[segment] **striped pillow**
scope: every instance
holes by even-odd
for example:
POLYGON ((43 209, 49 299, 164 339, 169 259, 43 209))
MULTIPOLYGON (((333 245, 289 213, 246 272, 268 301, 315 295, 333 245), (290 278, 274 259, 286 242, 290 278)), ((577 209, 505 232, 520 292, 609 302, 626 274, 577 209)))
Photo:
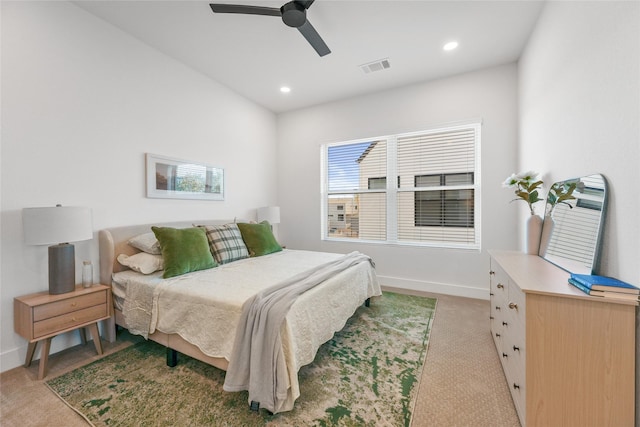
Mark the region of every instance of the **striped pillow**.
POLYGON ((214 257, 219 264, 224 264, 241 259, 248 258, 249 254, 246 246, 243 240, 239 229, 236 224, 228 224, 219 226, 201 226, 206 232, 211 252, 214 257))

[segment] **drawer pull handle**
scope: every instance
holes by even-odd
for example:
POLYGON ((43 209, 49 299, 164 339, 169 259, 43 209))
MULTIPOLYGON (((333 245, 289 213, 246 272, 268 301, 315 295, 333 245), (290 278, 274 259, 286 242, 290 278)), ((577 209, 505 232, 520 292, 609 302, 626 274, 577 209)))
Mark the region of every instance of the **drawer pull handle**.
POLYGON ((494 317, 492 316, 490 316, 490 320, 494 320, 494 317))
POLYGON ((503 321, 502 324, 504 326, 508 326, 508 323, 503 321))
POLYGON ((495 294, 490 292, 490 296, 495 296, 493 295, 495 294))
POLYGON ((504 288, 504 284, 503 286, 500 282, 498 285, 497 283, 497 288, 502 289, 504 288))
POLYGON ((77 302, 73 302, 72 304, 71 302, 71 307, 76 307, 77 306, 77 302))
POLYGON ((491 275, 495 275, 495 271, 490 271, 489 274, 491 275))
POLYGON ((72 317, 71 321, 72 320, 74 323, 76 321, 76 317, 72 317))
POLYGON ((518 384, 514 383, 513 386, 514 389, 520 389, 520 386, 518 384))
POLYGON ((509 357, 508 356, 508 354, 504 353, 502 353, 502 357, 505 358, 509 357))
POLYGON ((518 347, 514 345, 513 348, 514 351, 518 351, 518 352, 520 351, 519 347, 518 347))
POLYGON ((517 310, 518 308, 518 307, 517 303, 511 302, 510 302, 508 306, 510 309, 514 309, 517 310))
POLYGON ((496 310, 500 310, 500 306, 496 306, 496 308, 495 306, 496 310))
POLYGON ((499 338, 501 335, 498 333, 494 334, 497 335, 495 336, 499 338))

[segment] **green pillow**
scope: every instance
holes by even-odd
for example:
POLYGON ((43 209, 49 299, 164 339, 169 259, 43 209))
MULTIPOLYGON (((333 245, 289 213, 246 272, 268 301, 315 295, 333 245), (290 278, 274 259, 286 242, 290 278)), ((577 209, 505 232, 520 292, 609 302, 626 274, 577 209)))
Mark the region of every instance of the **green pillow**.
POLYGON ((278 243, 273 235, 270 224, 266 221, 264 221, 258 224, 240 223, 237 224, 251 257, 255 257, 277 252, 282 251, 282 247, 278 243))
POLYGON ((206 234, 204 229, 198 227, 179 229, 167 227, 154 227, 152 229, 160 245, 161 250, 164 262, 164 269, 163 278, 168 278, 181 275, 190 272, 216 267, 217 265, 211 254, 206 234))

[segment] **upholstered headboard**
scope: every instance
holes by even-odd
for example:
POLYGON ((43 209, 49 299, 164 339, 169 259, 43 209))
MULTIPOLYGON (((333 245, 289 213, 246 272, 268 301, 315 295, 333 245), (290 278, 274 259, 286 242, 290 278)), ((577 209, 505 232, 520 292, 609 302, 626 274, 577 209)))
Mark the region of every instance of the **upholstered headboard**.
POLYGON ((195 224, 202 225, 219 225, 233 222, 233 220, 213 220, 199 221, 196 220, 192 221, 188 221, 145 224, 107 228, 99 231, 100 279, 100 283, 111 285, 112 279, 112 274, 121 271, 129 269, 117 262, 117 256, 121 254, 132 255, 140 251, 127 244, 128 240, 135 236, 146 233, 151 232, 151 226, 156 226, 180 228, 184 228, 191 227, 195 224))

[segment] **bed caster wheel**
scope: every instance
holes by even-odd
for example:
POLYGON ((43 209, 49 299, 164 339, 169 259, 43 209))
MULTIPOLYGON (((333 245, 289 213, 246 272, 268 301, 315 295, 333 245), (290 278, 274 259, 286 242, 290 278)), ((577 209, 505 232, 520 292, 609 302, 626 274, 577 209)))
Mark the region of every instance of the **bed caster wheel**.
POLYGON ((250 405, 250 409, 253 411, 258 412, 259 408, 259 402, 253 401, 251 401, 250 405))

